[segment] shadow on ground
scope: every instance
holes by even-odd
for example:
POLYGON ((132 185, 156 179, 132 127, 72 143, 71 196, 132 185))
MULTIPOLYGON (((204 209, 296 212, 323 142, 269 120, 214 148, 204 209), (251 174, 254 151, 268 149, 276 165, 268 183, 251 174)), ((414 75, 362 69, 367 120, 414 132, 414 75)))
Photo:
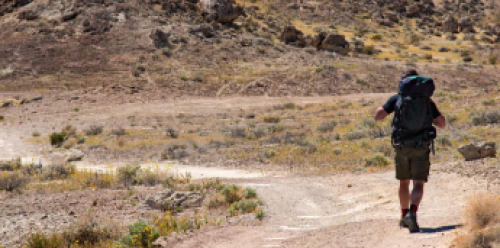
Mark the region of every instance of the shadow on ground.
POLYGON ((462 224, 457 224, 457 225, 439 226, 441 227, 433 228, 420 228, 422 234, 423 233, 432 233, 445 232, 453 230, 457 228, 459 228, 463 226, 462 224))

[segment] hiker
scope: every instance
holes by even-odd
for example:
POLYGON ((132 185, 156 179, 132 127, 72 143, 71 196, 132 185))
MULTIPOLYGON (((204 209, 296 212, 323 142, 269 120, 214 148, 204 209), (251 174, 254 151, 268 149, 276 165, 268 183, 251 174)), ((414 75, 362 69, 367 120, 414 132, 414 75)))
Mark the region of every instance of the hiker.
POLYGON ((395 112, 392 124, 393 130, 391 142, 395 150, 396 178, 400 181, 399 192, 399 198, 402 211, 400 226, 408 228, 411 233, 420 231, 416 215, 418 208, 423 196, 424 186, 428 179, 430 165, 429 154, 430 156, 431 146, 434 154, 434 140, 436 136, 436 129, 433 125, 441 128, 445 128, 445 118, 441 114, 434 103, 431 99, 435 88, 434 82, 431 78, 418 75, 417 70, 409 70, 403 73, 399 88, 399 93, 390 97, 385 104, 377 109, 374 117, 376 121, 382 120, 391 113, 395 112), (411 192, 409 191, 410 181, 413 181, 413 188, 411 192))

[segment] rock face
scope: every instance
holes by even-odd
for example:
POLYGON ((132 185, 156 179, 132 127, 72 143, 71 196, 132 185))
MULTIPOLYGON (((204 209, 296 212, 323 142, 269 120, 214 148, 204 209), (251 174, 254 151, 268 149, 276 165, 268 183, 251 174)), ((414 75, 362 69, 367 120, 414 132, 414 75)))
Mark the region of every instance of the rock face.
POLYGON ((294 45, 300 47, 305 47, 307 43, 302 32, 299 30, 294 27, 296 26, 286 26, 283 31, 280 37, 280 40, 286 44, 289 44, 294 45))
POLYGON ((490 157, 496 157, 496 143, 494 142, 484 142, 482 143, 470 144, 459 147, 458 150, 462 155, 465 159, 467 161, 475 160, 490 157))
POLYGON ((332 51, 340 54, 345 55, 350 51, 349 47, 349 43, 346 41, 345 36, 337 34, 327 34, 323 32, 317 35, 313 40, 312 45, 318 49, 316 50, 323 50, 332 51))
POLYGON ((172 190, 168 190, 160 193, 147 199, 146 204, 150 207, 154 209, 158 209, 164 211, 175 211, 181 208, 193 208, 200 207, 202 202, 204 198, 202 194, 198 192, 176 192, 172 190))
POLYGON ((239 16, 244 15, 244 11, 242 7, 236 4, 234 0, 201 0, 200 2, 201 6, 204 16, 210 20, 214 20, 218 22, 228 24, 226 23, 231 23, 239 17, 239 16))
POLYGON ((442 31, 445 32, 454 33, 458 33, 459 29, 459 26, 457 20, 452 16, 447 16, 443 22, 442 25, 442 31))

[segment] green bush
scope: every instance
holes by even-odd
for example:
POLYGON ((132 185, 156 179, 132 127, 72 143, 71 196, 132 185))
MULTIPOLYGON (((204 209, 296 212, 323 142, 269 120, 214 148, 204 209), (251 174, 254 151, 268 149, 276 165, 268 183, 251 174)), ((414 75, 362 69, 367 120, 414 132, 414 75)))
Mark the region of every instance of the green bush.
POLYGON ((230 204, 231 204, 240 200, 241 199, 241 195, 240 191, 241 189, 239 186, 235 185, 230 185, 223 187, 220 191, 220 193, 225 197, 225 201, 230 204))
POLYGON ((117 174, 118 172, 118 182, 122 184, 127 188, 138 183, 137 178, 137 174, 140 169, 140 165, 135 165, 129 164, 118 168, 117 174))
POLYGON ((52 235, 48 236, 41 233, 36 233, 31 235, 28 239, 25 247, 28 248, 57 248, 64 247, 63 244, 63 240, 61 239, 56 235, 52 235))
POLYGON ((50 144, 53 146, 57 147, 61 147, 61 146, 68 137, 68 134, 64 131, 60 132, 55 132, 53 133, 49 136, 50 140, 50 144))
POLYGON ((256 193, 255 189, 250 188, 246 188, 243 194, 243 197, 246 199, 255 198, 257 197, 257 193, 256 193))
POLYGON ((234 202, 231 204, 229 212, 234 216, 239 214, 242 213, 242 214, 254 212, 257 208, 259 206, 259 202, 256 200, 239 200, 241 201, 234 202))
POLYGON ((120 241, 123 245, 130 247, 150 248, 153 247, 153 242, 160 237, 158 230, 154 226, 150 225, 143 221, 139 221, 129 226, 129 234, 120 241))
POLYGON ((138 184, 149 186, 153 186, 158 184, 162 182, 161 181, 159 175, 154 172, 150 170, 144 169, 142 169, 137 172, 136 180, 138 184))
POLYGON ((365 159, 365 166, 368 167, 384 167, 389 165, 390 163, 388 159, 382 154, 380 153, 378 153, 373 156, 366 158, 365 159))

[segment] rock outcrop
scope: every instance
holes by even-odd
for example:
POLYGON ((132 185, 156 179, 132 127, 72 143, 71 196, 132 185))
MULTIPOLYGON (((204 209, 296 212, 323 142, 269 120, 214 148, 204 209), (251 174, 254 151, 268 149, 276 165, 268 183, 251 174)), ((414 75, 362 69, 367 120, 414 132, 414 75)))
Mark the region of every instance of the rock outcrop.
POLYGON ((490 157, 496 157, 496 143, 494 142, 484 142, 482 143, 476 143, 472 144, 464 145, 458 148, 458 150, 465 159, 467 161, 475 160, 490 157))
POLYGON ((181 209, 188 208, 195 208, 200 207, 202 202, 204 198, 202 194, 198 192, 176 192, 172 190, 167 190, 149 198, 146 200, 146 204, 150 207, 154 209, 158 209, 164 211, 177 211, 181 209))
POLYGON ((286 26, 283 31, 280 37, 280 40, 286 44, 294 45, 300 47, 305 47, 307 44, 303 33, 299 30, 294 27, 296 26, 286 26))
POLYGON ((242 7, 236 4, 234 0, 201 0, 200 2, 202 11, 204 16, 209 20, 213 20, 222 23, 226 24, 231 23, 235 20, 240 16, 244 15, 244 11, 242 7))
POLYGON ((313 46, 317 48, 317 50, 324 50, 331 51, 344 55, 348 54, 350 50, 349 45, 350 44, 346 41, 345 36, 337 34, 327 34, 323 32, 321 32, 313 39, 312 44, 313 46))

